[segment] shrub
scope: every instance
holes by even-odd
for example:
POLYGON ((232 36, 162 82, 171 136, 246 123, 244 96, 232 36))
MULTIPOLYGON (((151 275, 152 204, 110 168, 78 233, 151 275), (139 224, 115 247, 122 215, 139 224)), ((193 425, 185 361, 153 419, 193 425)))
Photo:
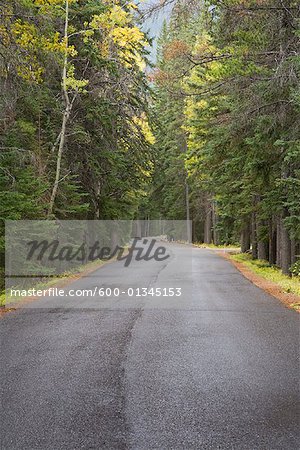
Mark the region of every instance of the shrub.
POLYGON ((300 259, 294 263, 291 267, 290 270, 292 275, 295 276, 300 277, 300 259))

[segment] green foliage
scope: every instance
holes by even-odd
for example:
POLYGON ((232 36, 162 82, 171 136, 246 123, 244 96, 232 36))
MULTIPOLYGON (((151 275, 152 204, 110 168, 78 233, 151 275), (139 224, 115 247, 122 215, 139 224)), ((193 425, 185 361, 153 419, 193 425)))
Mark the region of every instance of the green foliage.
POLYGON ((203 239, 203 230, 209 210, 214 209, 215 224, 208 226, 218 233, 218 242, 233 242, 238 240, 241 232, 251 220, 255 221, 258 241, 267 242, 272 229, 281 221, 298 247, 300 239, 300 135, 299 82, 300 78, 299 33, 299 18, 296 13, 296 1, 291 1, 285 10, 279 1, 265 3, 263 8, 256 8, 256 2, 234 0, 230 2, 206 2, 205 6, 192 8, 187 12, 184 6, 177 5, 172 14, 170 25, 165 25, 161 36, 157 72, 155 78, 156 100, 154 109, 157 120, 156 143, 159 164, 153 183, 167 200, 167 206, 159 205, 164 213, 171 211, 173 204, 178 205, 175 213, 179 219, 184 217, 183 178, 174 170, 178 145, 177 134, 184 134, 187 143, 185 151, 179 156, 184 160, 189 182, 191 215, 195 223, 195 240, 203 239))
POLYGON ((65 135, 58 188, 53 209, 53 216, 62 219, 128 219, 135 216, 144 197, 152 170, 151 141, 151 131, 148 125, 148 103, 149 90, 144 70, 147 56, 145 35, 141 30, 135 16, 135 5, 130 2, 69 0, 68 43, 64 35, 66 0, 18 0, 1 7, 0 46, 1 59, 0 64, 0 219, 0 267, 4 264, 3 219, 46 219, 56 173, 59 139, 65 107, 65 96, 62 92, 64 62, 67 56, 65 88, 72 102, 72 108, 65 135))
MULTIPOLYGON (((113 217, 134 215, 150 172, 150 144, 144 130, 147 119, 147 102, 148 89, 143 69, 145 37, 135 22, 133 11, 135 7, 132 3, 98 2, 90 0, 84 4, 76 0, 69 0, 70 18, 68 29, 69 34, 67 51, 70 59, 67 70, 66 88, 69 93, 76 92, 73 111, 67 130, 57 197, 53 213, 58 217, 113 217)), ((40 196, 38 188, 32 185, 41 183, 41 204, 46 211, 55 172, 58 146, 56 142, 60 131, 64 103, 60 101, 61 89, 61 72, 66 46, 63 33, 65 0, 28 0, 6 5, 4 17, 11 16, 10 20, 5 20, 0 29, 2 39, 1 50, 6 57, 1 74, 5 95, 1 95, 1 116, 4 126, 0 136, 0 143, 5 161, 6 178, 15 177, 11 170, 16 165, 9 153, 15 149, 21 161, 26 160, 26 168, 22 167, 22 180, 12 185, 10 198, 11 208, 16 217, 23 217, 25 209, 18 199, 27 194, 20 191, 22 185, 28 189, 28 203, 40 196)))
MULTIPOLYGON (((291 274, 296 277, 300 277, 300 259, 294 263, 291 267, 291 274)), ((300 283, 300 280, 299 281, 300 283)))

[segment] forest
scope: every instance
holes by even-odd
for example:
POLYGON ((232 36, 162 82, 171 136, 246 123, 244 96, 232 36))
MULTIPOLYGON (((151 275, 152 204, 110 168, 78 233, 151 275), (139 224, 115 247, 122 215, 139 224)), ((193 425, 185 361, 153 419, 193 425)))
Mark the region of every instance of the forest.
POLYGON ((298 0, 165 0, 146 9, 134 2, 123 0, 7 0, 0 3, 0 265, 4 273, 4 220, 39 219, 159 219, 192 220, 192 241, 218 245, 241 243, 241 252, 251 252, 253 259, 262 259, 281 268, 284 274, 300 274, 300 9, 298 0), (150 61, 149 48, 151 41, 143 27, 144 16, 153 15, 166 4, 173 6, 170 18, 164 22, 159 38, 156 62, 150 61))

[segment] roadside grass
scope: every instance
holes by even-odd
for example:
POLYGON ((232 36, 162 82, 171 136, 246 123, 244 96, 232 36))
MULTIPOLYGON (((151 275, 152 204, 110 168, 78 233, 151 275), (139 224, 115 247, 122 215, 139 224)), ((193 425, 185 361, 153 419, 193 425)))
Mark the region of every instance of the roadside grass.
MULTIPOLYGON (((65 272, 49 280, 42 281, 32 286, 28 286, 24 287, 20 286, 14 286, 14 289, 33 289, 33 288, 42 290, 47 289, 54 286, 58 286, 62 283, 66 282, 69 278, 71 282, 77 276, 81 275, 86 272, 89 273, 94 271, 103 266, 107 262, 102 260, 96 260, 91 262, 84 265, 78 267, 72 271, 65 272)), ((11 298, 9 294, 8 290, 0 292, 0 307, 4 307, 7 302, 6 300, 11 298)), ((22 301, 24 298, 21 297, 19 300, 22 301)))
POLYGON ((202 248, 221 249, 231 249, 234 251, 240 251, 240 245, 238 244, 220 244, 222 245, 209 244, 196 242, 192 244, 197 247, 202 248))
MULTIPOLYGON (((281 273, 280 269, 270 265, 268 261, 262 260, 253 260, 249 254, 243 253, 237 254, 230 254, 230 258, 238 262, 242 263, 246 266, 256 274, 269 281, 276 283, 285 293, 289 293, 294 294, 300 296, 300 277, 295 276, 291 277, 286 276, 281 273)), ((296 309, 300 309, 300 302, 290 305, 296 309)))
POLYGON ((5 305, 6 296, 5 292, 1 292, 3 293, 0 293, 0 307, 6 306, 5 305))

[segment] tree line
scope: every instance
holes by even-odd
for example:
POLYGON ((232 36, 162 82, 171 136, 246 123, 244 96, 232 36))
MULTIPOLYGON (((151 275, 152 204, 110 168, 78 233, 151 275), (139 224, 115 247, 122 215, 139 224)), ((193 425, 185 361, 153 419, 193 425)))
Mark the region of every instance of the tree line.
POLYGON ((140 201, 144 196, 153 166, 151 148, 153 138, 148 121, 148 108, 149 86, 145 73, 147 61, 147 39, 139 24, 136 3, 128 1, 99 0, 6 0, 0 7, 0 75, 1 79, 0 116, 0 266, 4 266, 4 219, 127 219, 135 217, 140 201))
POLYGON ((153 212, 168 218, 184 218, 188 207, 193 223, 193 240, 201 242, 219 244, 240 242, 242 251, 252 253, 253 258, 266 259, 280 267, 287 275, 300 254, 300 61, 299 2, 290 0, 277 1, 227 0, 229 1, 177 2, 173 9, 170 22, 164 24, 159 43, 157 67, 152 74, 155 94, 153 109, 157 121, 155 132, 157 155, 150 195, 153 212))
POLYGON ((288 274, 300 253, 300 105, 299 6, 297 0, 184 0, 174 1, 170 21, 164 25, 159 39, 157 61, 154 68, 148 62, 148 38, 142 30, 137 3, 123 0, 6 0, 0 4, 0 267, 4 268, 4 219, 185 219, 191 217, 193 241, 220 244, 241 242, 242 251, 251 251, 253 258, 267 259, 288 274))

